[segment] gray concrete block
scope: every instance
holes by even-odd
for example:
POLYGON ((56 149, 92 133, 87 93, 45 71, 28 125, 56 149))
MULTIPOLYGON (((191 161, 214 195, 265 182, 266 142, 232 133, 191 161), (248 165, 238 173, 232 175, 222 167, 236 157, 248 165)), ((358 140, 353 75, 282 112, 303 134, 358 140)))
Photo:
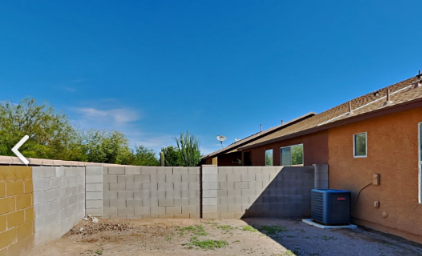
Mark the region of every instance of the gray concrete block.
POLYGON ((106 207, 108 208, 104 208, 103 211, 103 215, 106 216, 117 216, 117 207, 106 207))
POLYGON ((142 199, 142 206, 145 207, 158 207, 158 199, 150 198, 152 199, 142 199))
POLYGON ((262 189, 263 187, 263 182, 248 182, 248 188, 251 189, 262 189))
POLYGON ((174 218, 175 214, 160 214, 159 213, 158 218, 168 219, 169 218, 174 218))
POLYGON ((155 199, 160 198, 165 198, 166 196, 166 191, 150 191, 150 197, 155 199))
POLYGON ((188 175, 189 173, 189 167, 173 167, 173 174, 184 175, 188 175))
POLYGON ((103 208, 107 208, 110 207, 110 200, 108 199, 104 199, 102 200, 103 202, 103 208))
POLYGON ((249 198, 247 197, 235 197, 235 202, 236 206, 238 204, 248 204, 249 202, 249 198))
POLYGON ((242 189, 241 192, 241 196, 243 197, 247 197, 255 195, 255 190, 253 189, 242 189))
POLYGON ((189 204, 189 199, 187 198, 174 198, 174 206, 188 206, 189 204))
POLYGON ((151 192, 146 190, 143 190, 139 191, 134 191, 134 199, 141 199, 150 198, 151 196, 151 192))
MULTIPOLYGON (((89 215, 98 217, 102 217, 103 215, 103 209, 101 208, 97 208, 99 209, 86 209, 86 214, 89 215)), ((69 227, 65 229, 69 230, 73 225, 71 224, 67 226, 69 227)))
POLYGON ((118 208, 118 216, 124 217, 129 216, 134 216, 135 214, 134 208, 118 208))
POLYGON ((253 173, 246 173, 248 174, 242 173, 241 176, 241 180, 244 181, 255 181, 255 174, 253 173))
POLYGON ((157 170, 157 174, 172 174, 173 172, 173 167, 158 167, 157 170))
POLYGON ((235 219, 235 213, 233 212, 222 212, 220 213, 219 214, 219 218, 224 219, 235 219))
POLYGON ((103 184, 98 183, 96 184, 86 184, 86 191, 103 191, 103 184))
POLYGON ((87 166, 86 169, 86 176, 95 175, 103 175, 103 167, 101 166, 97 166, 93 167, 91 166, 87 166))
POLYGON ((248 166, 247 169, 246 173, 249 174, 257 174, 262 173, 262 168, 264 167, 256 166, 248 166))
POLYGON ((168 182, 162 183, 164 182, 159 182, 158 185, 158 191, 163 191, 174 190, 174 186, 172 182, 168 182))
POLYGON ((126 190, 129 191, 138 191, 142 190, 142 183, 126 183, 126 190))
POLYGON ((154 182, 149 182, 151 183, 143 183, 142 188, 142 190, 155 191, 159 190, 158 189, 158 183, 154 182))
POLYGON ((189 198, 189 205, 193 205, 198 206, 200 205, 200 198, 189 198))
POLYGON ((151 213, 151 207, 135 207, 135 216, 142 215, 150 215, 151 213))
POLYGON ((170 190, 165 191, 165 198, 181 198, 181 191, 179 190, 170 190))
POLYGON ((165 182, 165 175, 163 174, 158 174, 154 175, 150 175, 150 182, 165 182))
POLYGON ((165 174, 166 179, 166 183, 178 182, 182 182, 182 177, 181 179, 182 175, 180 174, 165 174))
POLYGON ((117 191, 105 191, 103 192, 104 196, 104 199, 117 199, 117 191))
POLYGON ((135 177, 135 183, 147 183, 151 182, 151 175, 147 174, 143 174, 139 175, 134 175, 135 177))
POLYGON ((227 174, 227 181, 229 182, 233 181, 234 182, 241 181, 241 174, 227 174))
POLYGON ((189 173, 189 174, 198 175, 200 174, 200 167, 188 167, 189 173))
POLYGON ((165 207, 166 214, 181 214, 181 206, 174 206, 172 207, 165 207))
POLYGON ((202 205, 205 206, 213 205, 217 205, 218 201, 217 198, 203 198, 202 201, 202 205))
POLYGON ((134 181, 134 176, 136 175, 118 175, 118 183, 133 183, 134 181))
POLYGON ((182 213, 197 213, 198 211, 197 209, 199 208, 196 206, 183 206, 181 207, 182 213))
POLYGON ((123 166, 119 167, 109 167, 111 166, 107 167, 108 169, 108 174, 111 175, 123 175, 125 172, 125 168, 123 166))
POLYGON ((157 167, 149 166, 143 166, 141 169, 141 174, 148 174, 152 175, 157 174, 157 167))
POLYGON ((190 218, 190 214, 174 214, 174 218, 184 218, 182 219, 190 218))
POLYGON ((217 182, 227 182, 227 175, 225 174, 218 174, 217 177, 217 182))
POLYGON ((165 214, 166 212, 166 207, 151 207, 150 210, 151 210, 151 214, 165 214))
POLYGON ((270 179, 270 175, 267 173, 263 173, 259 174, 256 174, 255 182, 256 181, 269 181, 270 179))
POLYGON ((214 190, 218 189, 218 183, 216 182, 211 182, 209 183, 203 183, 202 185, 202 189, 205 190, 212 190, 216 189, 214 190))
POLYGON ((213 198, 217 197, 217 191, 219 190, 204 190, 202 195, 204 199, 205 198, 209 198, 211 197, 213 198))
POLYGON ((174 185, 174 190, 181 190, 179 191, 185 190, 189 190, 189 183, 187 182, 175 182, 174 185))
POLYGON ((189 186, 188 184, 189 190, 200 190, 200 186, 199 182, 189 182, 189 186))
POLYGON ((174 206, 174 199, 170 198, 172 199, 168 198, 162 198, 158 199, 158 205, 161 207, 167 207, 174 206))
POLYGON ((125 174, 128 175, 137 175, 141 174, 141 167, 129 166, 125 166, 125 174))
POLYGON ((221 189, 227 190, 230 189, 234 189, 234 182, 219 182, 218 184, 218 188, 221 189))
POLYGON ((217 210, 219 213, 224 212, 228 212, 228 205, 218 205, 217 208, 217 210))
POLYGON ((217 197, 228 197, 228 190, 217 190, 217 197))
POLYGON ((126 202, 127 207, 134 207, 132 208, 138 207, 142 207, 142 200, 140 199, 127 199, 126 202))
POLYGON ((218 213, 205 213, 207 214, 203 214, 202 218, 205 219, 217 219, 218 217, 218 213))
POLYGON ((234 185, 235 189, 247 189, 248 187, 248 182, 235 182, 234 185))
POLYGON ((237 212, 241 211, 241 205, 239 204, 231 204, 233 205, 228 205, 227 207, 227 211, 230 212, 237 212))
POLYGON ((214 165, 202 165, 202 174, 205 175, 217 175, 218 173, 218 167, 214 165))
POLYGON ((204 205, 202 211, 205 214, 212 213, 216 213, 218 212, 217 207, 217 205, 210 206, 204 205))
POLYGON ((124 207, 128 206, 126 204, 126 199, 110 199, 110 207, 126 208, 124 207))
POLYGON ((241 196, 241 190, 239 189, 229 189, 228 192, 228 196, 231 197, 241 196))
POLYGON ((214 183, 218 182, 217 175, 203 175, 202 178, 202 182, 204 183, 208 183, 212 182, 214 183))
POLYGON ((199 197, 199 192, 201 191, 195 190, 182 190, 181 193, 181 198, 195 198, 199 197))
POLYGON ((134 192, 132 191, 118 191, 118 199, 133 199, 134 197, 134 192))
POLYGON ((86 208, 102 208, 103 206, 103 200, 86 200, 86 208))
POLYGON ((233 174, 233 167, 218 167, 219 169, 219 175, 222 175, 233 174))
POLYGON ((103 199, 103 193, 101 192, 86 192, 86 199, 103 199))
POLYGON ((102 188, 103 186, 103 191, 110 191, 110 185, 109 184, 111 183, 103 183, 102 186, 103 184, 102 188))

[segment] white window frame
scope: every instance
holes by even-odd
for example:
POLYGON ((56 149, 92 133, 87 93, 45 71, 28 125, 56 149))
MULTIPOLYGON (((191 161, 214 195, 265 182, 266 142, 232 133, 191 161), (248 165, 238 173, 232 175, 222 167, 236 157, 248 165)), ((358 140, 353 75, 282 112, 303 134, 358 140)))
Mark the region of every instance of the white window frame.
POLYGON ((367 149, 368 143, 367 132, 363 132, 359 133, 353 134, 353 157, 356 158, 366 158, 368 154, 367 149), (356 144, 355 146, 356 135, 362 135, 360 134, 365 134, 365 155, 361 155, 357 156, 356 153, 356 144))
POLYGON ((418 162, 417 160, 418 166, 418 198, 419 204, 422 204, 422 169, 421 171, 422 167, 421 145, 422 129, 422 122, 421 122, 419 123, 418 124, 418 144, 417 142, 418 150, 418 162))
POLYGON ((274 164, 274 154, 273 149, 266 149, 264 154, 265 154, 264 156, 265 166, 273 166, 274 164), (272 165, 267 165, 266 160, 267 151, 271 151, 272 159, 272 165))
MULTIPOLYGON (((304 147, 303 143, 298 143, 300 144, 296 144, 287 146, 280 147, 280 166, 304 166, 304 157, 305 159, 304 152, 304 147), (302 151, 303 149, 302 156, 302 164, 294 165, 293 164, 287 165, 282 165, 282 149, 285 148, 290 148, 294 146, 299 146, 297 145, 302 145, 302 151)), ((290 161, 292 164, 292 154, 291 157, 290 161)))

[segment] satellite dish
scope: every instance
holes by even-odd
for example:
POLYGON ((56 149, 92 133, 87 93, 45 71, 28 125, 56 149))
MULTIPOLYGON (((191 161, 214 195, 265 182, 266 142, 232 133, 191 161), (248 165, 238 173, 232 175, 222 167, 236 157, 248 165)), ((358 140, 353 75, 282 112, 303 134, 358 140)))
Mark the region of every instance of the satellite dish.
POLYGON ((235 138, 236 143, 237 141, 241 141, 240 140, 239 138, 235 138))
POLYGON ((225 136, 219 135, 217 137, 218 142, 219 140, 222 146, 224 145, 221 143, 227 139, 225 136))

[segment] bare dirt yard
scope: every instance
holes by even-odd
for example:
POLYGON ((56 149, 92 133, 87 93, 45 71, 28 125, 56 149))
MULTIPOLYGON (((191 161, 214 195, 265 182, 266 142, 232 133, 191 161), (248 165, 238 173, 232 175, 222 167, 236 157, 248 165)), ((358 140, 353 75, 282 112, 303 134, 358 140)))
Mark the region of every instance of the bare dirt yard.
POLYGON ((311 255, 315 256, 336 255, 422 255, 422 246, 378 233, 366 231, 359 228, 355 230, 324 230, 310 226, 296 220, 266 219, 222 220, 173 219, 129 220, 101 220, 96 224, 89 221, 82 221, 63 237, 31 251, 29 256, 84 255, 88 256, 107 255, 131 256, 140 255, 264 255, 311 255))

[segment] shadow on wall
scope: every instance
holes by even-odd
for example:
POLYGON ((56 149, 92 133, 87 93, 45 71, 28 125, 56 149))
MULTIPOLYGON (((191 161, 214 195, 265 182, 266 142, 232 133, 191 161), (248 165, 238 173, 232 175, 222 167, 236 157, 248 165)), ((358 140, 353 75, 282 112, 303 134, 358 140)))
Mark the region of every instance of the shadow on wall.
MULTIPOLYGON (((246 209, 242 218, 253 217, 287 218, 299 218, 310 217, 311 213, 311 191, 314 187, 314 167, 310 166, 304 167, 280 167, 279 171, 275 173, 270 173, 270 179, 269 183, 258 196, 254 202, 246 209), (271 178, 272 174, 276 176, 272 180, 271 178)), ((261 183, 259 181, 255 181, 257 186, 261 183)), ((253 182, 249 182, 248 185, 253 186, 253 182)), ((266 182, 263 181, 264 186, 266 182)))

